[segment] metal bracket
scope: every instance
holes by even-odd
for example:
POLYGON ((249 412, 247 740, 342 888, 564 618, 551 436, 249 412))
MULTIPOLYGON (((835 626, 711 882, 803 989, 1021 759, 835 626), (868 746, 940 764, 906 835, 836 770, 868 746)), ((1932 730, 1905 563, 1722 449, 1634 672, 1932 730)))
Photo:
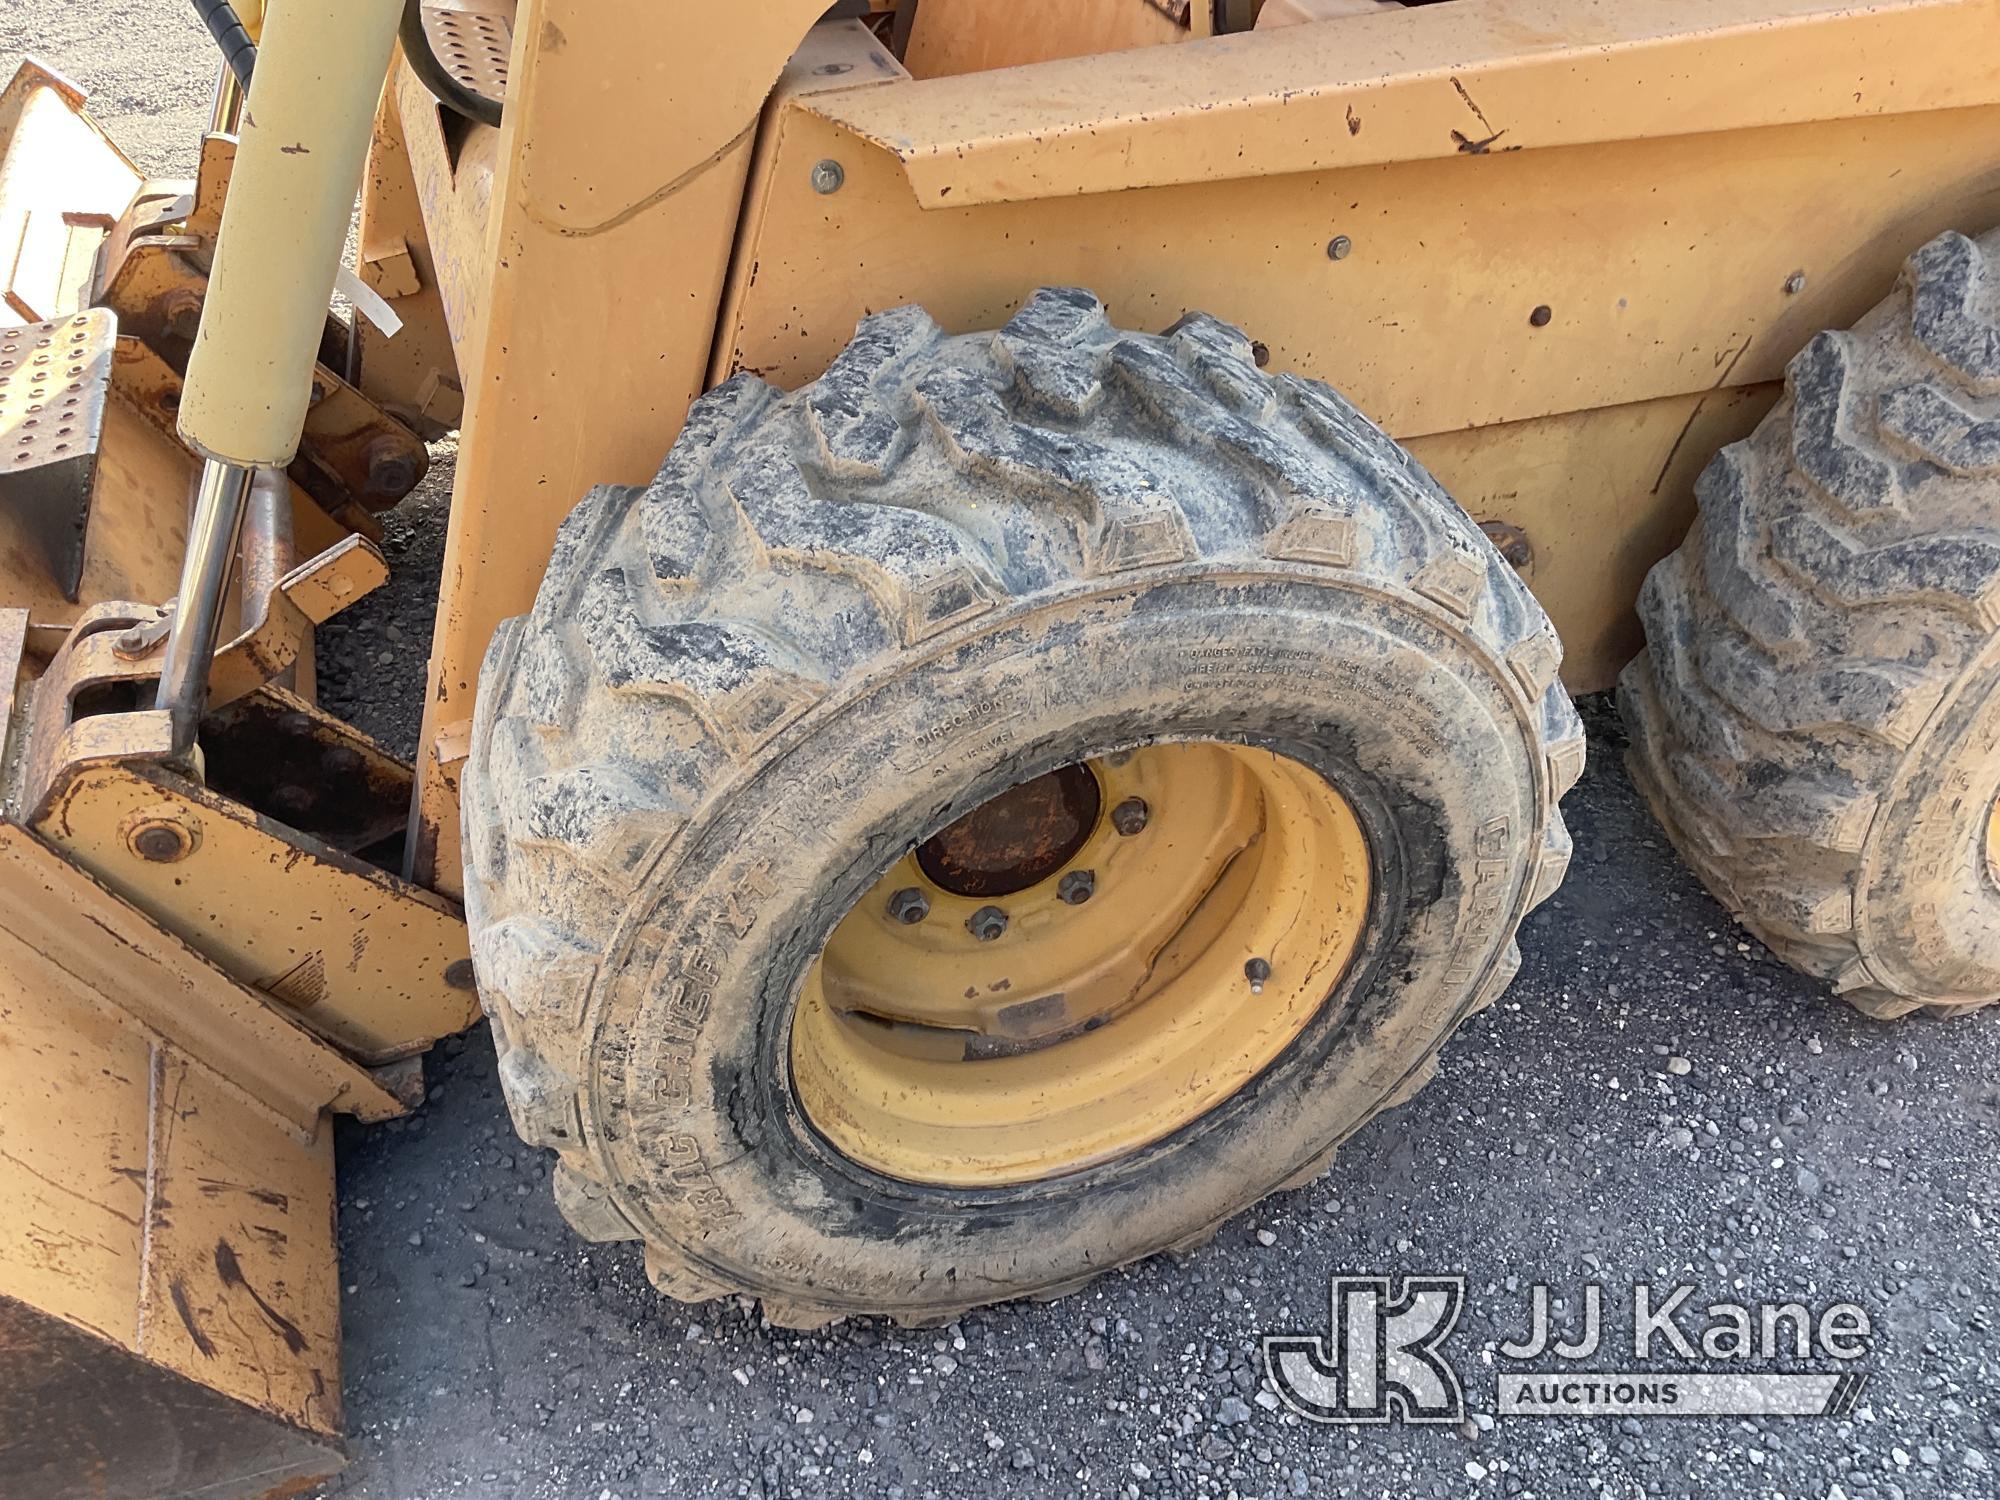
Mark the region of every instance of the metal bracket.
POLYGON ((112 647, 117 655, 131 661, 141 661, 163 646, 170 635, 178 607, 178 598, 172 598, 160 607, 155 618, 134 625, 120 633, 112 647))
MULTIPOLYGON (((102 301, 122 318, 122 327, 154 353, 157 369, 139 369, 135 358, 127 355, 128 381, 147 397, 138 403, 149 419, 166 430, 174 436, 183 375, 208 292, 208 276, 239 143, 228 135, 212 134, 204 138, 199 176, 191 190, 142 218, 129 213, 107 247, 102 301)), ((372 533, 369 514, 395 506, 422 479, 430 460, 421 439, 348 382, 347 330, 330 318, 313 378, 313 395, 290 476, 325 509, 355 530, 372 533)))
MULTIPOLYGON (((178 754, 168 712, 151 707, 163 610, 116 602, 89 608, 26 698, 16 805, 20 822, 91 875, 340 1049, 372 1065, 417 1052, 476 1018, 461 915, 451 903, 357 857, 403 828, 410 770, 347 726, 268 683, 293 662, 309 629, 387 578, 379 553, 356 536, 283 575, 253 614, 254 623, 212 657, 208 746, 188 757, 178 754), (272 899, 272 871, 285 873, 283 899, 272 899)), ((0 635, 20 636, 26 617, 0 611, 0 635)))
MULTIPOLYGON (((171 613, 158 607, 113 600, 88 609, 44 672, 35 694, 21 781, 22 807, 33 814, 63 773, 81 760, 163 760, 171 758, 171 737, 160 734, 155 712, 134 712, 160 674, 159 646, 170 629, 171 613)), ((217 650, 210 668, 207 704, 211 711, 234 702, 279 677, 298 660, 309 629, 387 581, 387 566, 372 544, 358 536, 350 536, 282 576, 253 625, 217 650)))

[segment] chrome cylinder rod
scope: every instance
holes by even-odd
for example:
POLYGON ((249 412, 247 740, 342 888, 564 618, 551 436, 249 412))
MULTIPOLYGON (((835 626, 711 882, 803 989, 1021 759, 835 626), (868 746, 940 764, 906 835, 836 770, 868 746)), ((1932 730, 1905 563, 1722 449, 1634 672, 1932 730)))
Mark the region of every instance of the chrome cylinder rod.
POLYGON ((260 467, 255 470, 240 536, 241 584, 239 591, 239 629, 247 633, 261 628, 268 616, 271 596, 296 561, 290 484, 283 469, 260 467))
POLYGON ((234 135, 238 133, 245 96, 245 89, 228 63, 224 63, 220 66, 212 97, 211 112, 208 133, 234 135))
POLYGON ((164 655, 156 707, 170 713, 175 754, 182 754, 193 747, 198 723, 205 707, 209 672, 220 627, 224 602, 255 470, 211 458, 205 461, 197 484, 180 579, 178 601, 164 655))

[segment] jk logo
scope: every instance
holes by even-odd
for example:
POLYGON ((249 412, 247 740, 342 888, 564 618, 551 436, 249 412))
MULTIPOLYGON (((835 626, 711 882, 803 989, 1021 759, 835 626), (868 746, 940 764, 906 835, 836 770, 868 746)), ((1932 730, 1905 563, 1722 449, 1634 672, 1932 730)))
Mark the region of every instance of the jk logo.
POLYGON ((1458 1320, 1465 1294, 1464 1277, 1412 1276, 1403 1279, 1400 1295, 1391 1299, 1389 1277, 1332 1277, 1330 1338, 1304 1334, 1270 1335, 1262 1340, 1267 1370, 1282 1401, 1307 1419, 1327 1423, 1458 1423, 1465 1419, 1464 1395, 1457 1372, 1437 1351, 1458 1320))

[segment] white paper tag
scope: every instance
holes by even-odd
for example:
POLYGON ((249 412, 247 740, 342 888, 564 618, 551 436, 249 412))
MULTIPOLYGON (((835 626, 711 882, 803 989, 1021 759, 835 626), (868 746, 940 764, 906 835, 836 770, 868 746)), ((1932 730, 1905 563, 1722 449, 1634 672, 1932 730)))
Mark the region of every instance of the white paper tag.
POLYGON ((337 267, 334 284, 335 290, 343 296, 385 337, 392 337, 401 329, 402 321, 385 299, 362 281, 345 263, 337 267))

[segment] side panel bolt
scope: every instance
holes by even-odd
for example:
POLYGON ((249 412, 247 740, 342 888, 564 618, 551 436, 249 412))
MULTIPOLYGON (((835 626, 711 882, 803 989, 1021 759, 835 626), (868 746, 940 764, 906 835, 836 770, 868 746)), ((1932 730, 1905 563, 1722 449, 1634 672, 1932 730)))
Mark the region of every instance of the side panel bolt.
POLYGON ((183 287, 168 293, 157 305, 157 311, 168 333, 178 339, 191 342, 197 334, 202 310, 202 296, 190 288, 183 287))
POLYGON ((366 485, 369 493, 376 496, 398 498, 408 493, 417 482, 418 473, 414 455, 406 450, 392 437, 381 437, 372 442, 366 451, 366 485))
POLYGON ((1510 566, 1519 569, 1527 567, 1534 561, 1533 547, 1527 534, 1520 527, 1501 521, 1480 522, 1480 528, 1510 566))
POLYGON ((1253 995, 1260 995, 1263 991, 1265 981, 1271 976, 1271 966, 1263 957, 1254 957, 1245 964, 1244 971, 1253 995))
POLYGON ((177 824, 165 821, 153 821, 142 824, 131 833, 128 839, 128 848, 141 859, 157 863, 176 863, 193 851, 194 842, 188 831, 177 824))
POLYGON ((1351 239, 1345 235, 1337 235, 1328 243, 1326 252, 1329 259, 1337 261, 1344 259, 1351 253, 1352 247, 1351 239))
POLYGON ((998 906, 988 905, 978 909, 967 919, 966 928, 981 942, 995 941, 1004 934, 1008 925, 1008 914, 998 906))
POLYGON ((1058 898, 1067 904, 1080 905, 1088 901, 1094 893, 1094 872, 1089 870, 1073 870, 1063 875, 1058 886, 1058 898))
POLYGON ((812 168, 810 176, 811 185, 816 193, 827 195, 837 192, 844 183, 844 170, 838 162, 831 159, 822 159, 812 168))
POLYGON ((1801 270, 1791 274, 1784 283, 1784 292, 1789 295, 1797 295, 1805 289, 1807 282, 1806 274, 1801 270))
POLYGON ((923 921, 929 915, 930 905, 924 893, 916 888, 902 888, 889 897, 888 913, 892 920, 905 925, 913 925, 923 921))
POLYGON ((476 975, 472 960, 468 958, 459 958, 448 964, 444 972, 444 981, 451 988, 461 990, 473 990, 476 985, 476 975))
POLYGON ((1537 328, 1547 326, 1552 319, 1552 309, 1547 305, 1539 305, 1532 310, 1529 319, 1530 324, 1537 328))
POLYGON ((1122 801, 1112 809, 1111 818, 1114 829, 1120 836, 1131 837, 1143 831, 1149 820, 1149 807, 1145 800, 1133 796, 1122 801))

